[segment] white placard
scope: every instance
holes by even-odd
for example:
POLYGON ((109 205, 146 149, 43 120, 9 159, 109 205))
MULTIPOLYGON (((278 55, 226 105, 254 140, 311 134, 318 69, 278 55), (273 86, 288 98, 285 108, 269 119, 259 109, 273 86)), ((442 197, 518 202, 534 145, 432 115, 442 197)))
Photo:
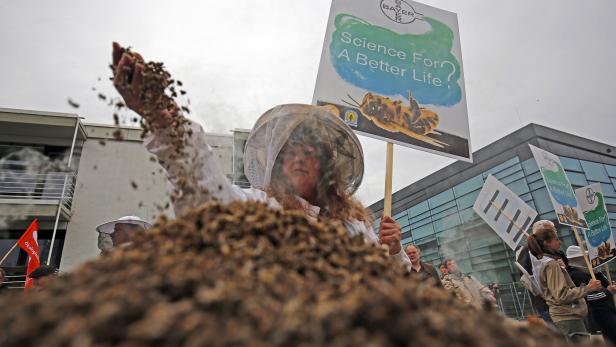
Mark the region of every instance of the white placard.
POLYGON ((460 39, 456 14, 416 2, 405 0, 333 0, 329 17, 313 100, 314 104, 327 106, 358 133, 390 142, 467 161, 471 160, 470 136, 465 91, 460 39))
POLYGON ((561 224, 587 229, 587 223, 581 210, 575 194, 558 156, 532 145, 529 145, 540 172, 544 180, 546 187, 559 222, 561 224))
POLYGON ((598 267, 616 258, 616 247, 614 238, 609 221, 608 213, 605 204, 601 184, 595 183, 575 190, 576 196, 586 220, 588 224, 588 229, 584 230, 588 248, 588 253, 589 259, 593 268, 598 267))
POLYGON ((506 186, 491 175, 489 175, 479 195, 474 204, 473 209, 498 235, 512 250, 516 250, 521 240, 525 238, 524 235, 537 215, 537 212, 530 207, 520 198, 506 186))

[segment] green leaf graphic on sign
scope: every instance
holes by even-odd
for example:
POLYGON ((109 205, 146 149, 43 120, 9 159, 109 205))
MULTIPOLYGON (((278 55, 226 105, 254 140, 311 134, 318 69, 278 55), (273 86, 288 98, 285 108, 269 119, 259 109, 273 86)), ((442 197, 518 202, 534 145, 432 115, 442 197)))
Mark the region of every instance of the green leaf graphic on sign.
POLYGON ((552 163, 557 167, 556 171, 552 171, 544 167, 540 167, 548 189, 555 200, 560 204, 564 206, 577 207, 577 200, 565 173, 562 167, 556 162, 552 163))
POLYGON ((330 56, 334 69, 343 80, 356 86, 384 95, 408 95, 409 89, 420 104, 429 104, 445 106, 452 106, 460 102, 462 93, 459 81, 461 77, 460 63, 452 52, 454 33, 447 25, 433 18, 424 17, 424 21, 430 25, 430 30, 420 34, 400 34, 389 29, 374 25, 360 18, 347 14, 338 14, 335 19, 335 27, 330 46, 330 56))

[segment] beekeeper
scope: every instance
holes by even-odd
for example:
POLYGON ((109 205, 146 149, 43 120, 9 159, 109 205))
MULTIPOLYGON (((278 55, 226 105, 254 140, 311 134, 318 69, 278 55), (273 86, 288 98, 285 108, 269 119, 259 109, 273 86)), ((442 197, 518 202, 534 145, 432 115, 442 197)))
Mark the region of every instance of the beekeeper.
POLYGON ((151 95, 147 105, 143 100, 145 79, 143 59, 137 53, 127 54, 122 47, 114 43, 113 61, 115 86, 124 99, 126 105, 142 116, 151 130, 144 140, 147 149, 158 158, 167 172, 168 178, 176 195, 172 197, 176 214, 187 208, 215 199, 227 203, 235 200, 246 201, 250 200, 263 202, 274 208, 303 211, 309 219, 324 217, 340 220, 350 235, 362 235, 373 242, 387 245, 390 254, 408 267, 410 262, 400 243, 400 227, 391 217, 382 217, 380 224, 379 237, 373 232, 371 215, 353 195, 362 181, 364 166, 362 149, 358 139, 351 129, 340 119, 324 108, 308 105, 297 104, 279 105, 267 111, 256 122, 245 145, 244 162, 245 172, 252 188, 244 189, 232 184, 222 172, 202 129, 198 124, 189 122, 180 126, 185 127, 184 156, 176 156, 176 142, 172 141, 173 121, 168 109, 157 109, 156 105, 164 104, 161 100, 168 97, 163 94, 151 95))
POLYGON ((142 232, 151 227, 151 224, 143 220, 137 216, 125 216, 114 220, 106 222, 96 227, 96 231, 98 232, 98 247, 102 253, 109 251, 113 248, 127 243, 131 241, 135 234, 142 232))

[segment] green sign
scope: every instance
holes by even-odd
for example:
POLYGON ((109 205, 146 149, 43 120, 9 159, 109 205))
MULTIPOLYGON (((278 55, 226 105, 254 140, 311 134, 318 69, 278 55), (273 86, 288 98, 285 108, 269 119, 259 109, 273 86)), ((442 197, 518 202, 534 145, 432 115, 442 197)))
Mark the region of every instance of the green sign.
POLYGON ((558 156, 537 147, 530 145, 531 151, 542 175, 559 223, 562 224, 586 229, 588 227, 586 221, 578 203, 576 196, 560 161, 558 156))
POLYGON ((598 182, 585 187, 577 189, 575 192, 589 228, 585 232, 588 248, 589 257, 592 267, 597 267, 610 261, 616 257, 616 251, 614 239, 609 222, 609 219, 602 192, 601 186, 598 182))

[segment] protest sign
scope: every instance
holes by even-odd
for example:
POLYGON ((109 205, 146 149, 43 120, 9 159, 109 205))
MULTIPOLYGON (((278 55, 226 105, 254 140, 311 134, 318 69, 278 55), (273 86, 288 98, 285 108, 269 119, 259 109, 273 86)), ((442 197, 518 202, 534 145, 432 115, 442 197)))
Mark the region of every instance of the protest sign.
POLYGON ((561 224, 582 228, 587 228, 587 224, 570 183, 561 163, 558 156, 534 146, 530 145, 531 150, 546 185, 547 190, 559 222, 561 224))
POLYGON ((394 143, 471 162, 470 138, 457 18, 456 14, 412 1, 390 0, 333 0, 330 13, 313 100, 314 104, 326 106, 359 133, 394 143))
POLYGON ((513 250, 515 251, 527 230, 537 216, 537 212, 530 207, 520 198, 507 187, 491 175, 489 175, 474 204, 473 209, 498 235, 513 250))
POLYGON ((601 184, 595 183, 575 190, 576 196, 589 228, 585 232, 588 248, 588 256, 593 268, 600 266, 610 261, 616 257, 616 248, 602 191, 601 184))

